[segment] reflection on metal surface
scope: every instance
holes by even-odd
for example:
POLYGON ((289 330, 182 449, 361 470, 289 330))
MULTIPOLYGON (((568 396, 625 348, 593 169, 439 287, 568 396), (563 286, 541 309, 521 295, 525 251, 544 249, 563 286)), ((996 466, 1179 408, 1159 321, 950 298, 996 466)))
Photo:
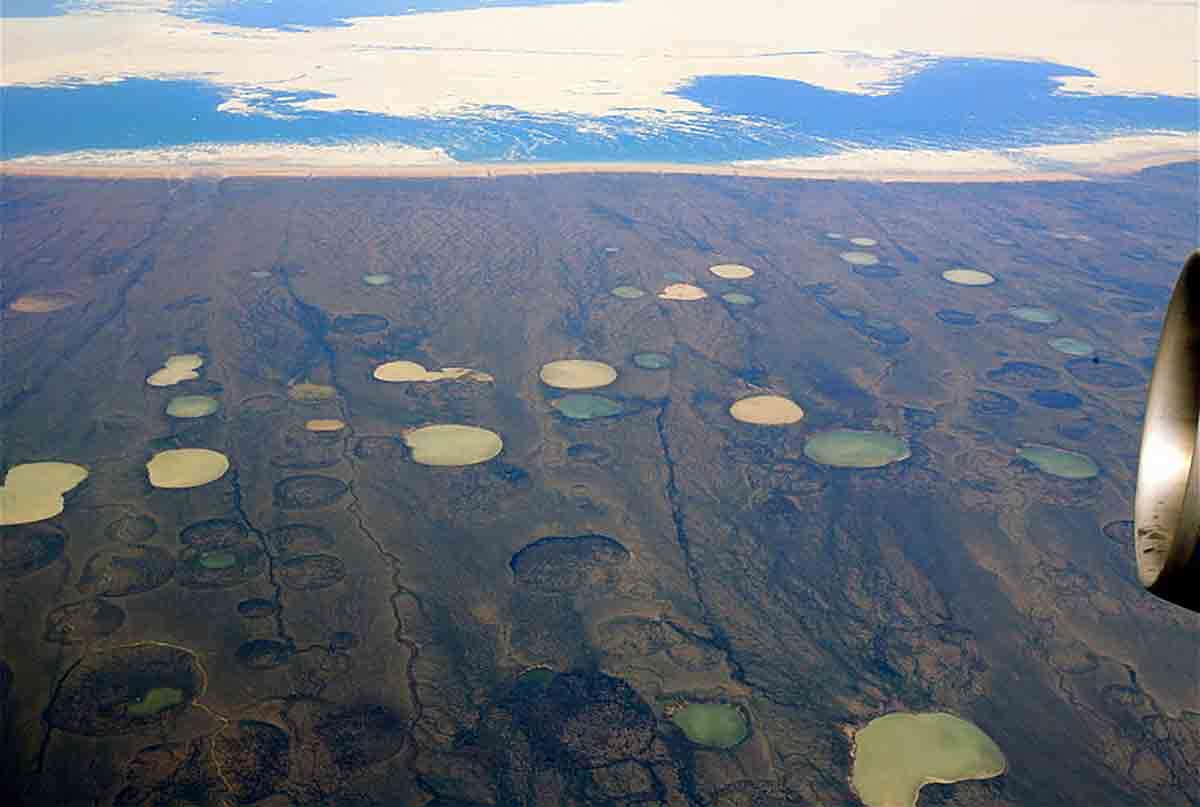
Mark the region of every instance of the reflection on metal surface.
POLYGON ((1200 534, 1200 444, 1198 440, 1198 420, 1200 416, 1200 250, 1188 259, 1176 285, 1165 318, 1149 391, 1141 447, 1135 506, 1135 543, 1140 581, 1154 594, 1194 611, 1200 612, 1200 555, 1197 551, 1197 539, 1200 534))

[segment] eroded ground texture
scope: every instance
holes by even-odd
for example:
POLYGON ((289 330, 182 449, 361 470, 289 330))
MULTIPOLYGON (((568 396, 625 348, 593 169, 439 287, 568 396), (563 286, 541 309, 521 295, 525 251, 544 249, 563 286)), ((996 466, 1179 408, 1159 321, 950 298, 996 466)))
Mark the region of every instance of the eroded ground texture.
POLYGON ((1143 396, 1158 329, 1174 276, 1196 237, 1195 166, 1176 166, 1109 183, 909 186, 713 178, 592 176, 430 181, 309 180, 85 181, 6 178, 3 189, 2 468, 39 459, 83 464, 91 473, 53 520, 3 530, 3 783, 21 803, 80 805, 849 805, 852 734, 875 717, 897 710, 954 712, 981 727, 1007 755, 1008 772, 992 780, 926 787, 922 803, 965 805, 1185 805, 1200 802, 1199 619, 1142 593, 1135 580, 1129 521, 1143 396), (578 421, 560 415, 538 368, 564 357, 607 361, 619 378, 595 393, 620 402, 620 414, 578 421), (500 456, 465 468, 413 463, 404 430, 431 423, 474 424, 502 435, 500 456), (911 455, 879 469, 832 468, 806 458, 805 439, 828 429, 880 430, 904 438, 911 455), (232 466, 219 481, 185 491, 150 488, 144 463, 158 451, 188 446, 225 452, 232 466), (733 703, 749 721, 749 738, 730 750, 693 746, 668 716, 687 702, 733 703), (491 373, 493 382, 380 383, 372 369, 396 359, 491 373), (764 427, 733 420, 728 406, 749 394, 784 394, 805 410, 800 423, 764 427), (1092 479, 1059 479, 1016 457, 1026 443, 1086 453, 1101 469, 1092 479), (199 377, 165 389, 144 382, 171 354, 203 355, 199 377), (208 417, 168 418, 164 409, 175 395, 211 395, 221 407, 208 417), (941 273, 962 266, 995 275, 989 287, 953 286, 941 273), (700 301, 658 299, 664 286, 691 280, 710 293, 700 301), (1098 353, 1076 359, 1047 345, 1053 337, 1084 338, 1098 353), (857 272, 839 253, 868 250, 889 271, 857 272), (1047 308, 1062 320, 1030 323, 1007 314, 1016 305, 1047 308), (753 278, 722 280, 706 270, 719 262, 751 266, 753 278), (67 302, 66 306, 8 305, 22 296, 67 302), (643 370, 632 357, 649 351, 669 358, 643 370), (650 292, 633 300, 609 294, 622 284, 650 292), (311 431, 306 422, 344 420, 342 430, 311 431), (727 305, 727 292, 751 294, 755 305, 727 305))

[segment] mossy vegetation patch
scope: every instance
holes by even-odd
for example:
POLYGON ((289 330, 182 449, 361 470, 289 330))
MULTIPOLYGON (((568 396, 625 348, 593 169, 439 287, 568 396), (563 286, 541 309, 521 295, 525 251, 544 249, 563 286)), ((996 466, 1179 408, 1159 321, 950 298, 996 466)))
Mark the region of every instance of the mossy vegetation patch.
POLYGON ((50 525, 40 524, 24 524, 0 529, 0 578, 19 578, 36 572, 52 564, 62 556, 67 540, 66 533, 50 525))
POLYGON ((193 419, 206 417, 218 411, 220 404, 216 398, 202 395, 186 395, 173 398, 168 402, 165 412, 168 416, 181 419, 193 419))
POLYGON ((976 315, 972 313, 953 309, 942 309, 935 312, 935 316, 943 323, 954 326, 967 327, 974 327, 978 322, 976 315))
POLYGON ((150 539, 158 532, 158 522, 150 516, 143 514, 123 516, 108 524, 105 529, 105 536, 109 541, 132 543, 141 543, 150 539))
POLYGON ((747 266, 739 264, 728 263, 715 265, 709 268, 710 273, 720 278, 728 280, 734 280, 747 279, 751 277, 755 274, 754 270, 747 266))
POLYGON ((208 449, 187 448, 166 450, 155 454, 146 465, 149 482, 153 487, 169 489, 185 489, 201 486, 218 480, 226 473, 230 466, 228 458, 220 452, 208 449))
POLYGON ((264 536, 271 555, 284 557, 288 556, 319 553, 335 543, 334 535, 324 528, 316 525, 300 523, 289 523, 270 530, 264 536))
POLYGON ((164 387, 173 386, 184 381, 199 379, 198 371, 205 363, 204 357, 198 354, 178 354, 169 356, 162 367, 147 377, 146 382, 149 386, 158 387, 164 387))
POLYGON ((500 454, 503 448, 503 441, 498 433, 479 427, 455 424, 437 424, 414 429, 404 434, 404 439, 412 454, 412 459, 419 464, 444 467, 458 467, 486 462, 500 454))
POLYGON ((490 384, 495 379, 490 374, 468 368, 458 367, 449 367, 438 370, 429 370, 417 362, 399 360, 378 365, 373 372, 373 376, 376 380, 394 383, 417 382, 435 382, 451 380, 464 380, 490 384))
POLYGON ((249 534, 248 528, 238 521, 227 519, 207 519, 190 524, 180 532, 180 542, 185 545, 192 546, 219 547, 241 542, 247 538, 249 534))
POLYGON ((86 643, 108 637, 117 631, 126 621, 126 613, 122 608, 102 598, 97 597, 63 605, 56 608, 47 615, 43 637, 46 641, 65 645, 86 643))
POLYGON ((74 489, 88 477, 88 470, 82 466, 69 463, 51 461, 29 463, 13 466, 6 474, 4 485, 0 487, 0 525, 16 525, 33 523, 51 518, 61 513, 65 506, 65 494, 74 489))
POLYGON ((364 313, 339 314, 334 318, 331 329, 334 333, 354 335, 362 335, 386 331, 391 323, 386 317, 380 315, 364 313))
POLYGON ((870 317, 853 323, 854 329, 863 335, 886 345, 900 345, 905 344, 911 340, 911 336, 903 326, 893 321, 879 317, 870 317))
POLYGON ((1148 301, 1131 298, 1117 297, 1119 298, 1111 298, 1106 301, 1106 305, 1124 313, 1137 314, 1147 313, 1155 310, 1156 306, 1148 301))
POLYGON ((804 452, 807 457, 820 464, 843 468, 878 468, 907 459, 911 454, 908 444, 901 438, 886 432, 869 430, 835 429, 813 435, 805 444, 804 452))
POLYGON ((278 605, 272 600, 259 597, 243 599, 237 604, 237 611, 240 616, 249 619, 262 619, 272 617, 278 612, 278 605))
POLYGON ((277 506, 287 509, 306 509, 330 506, 347 494, 349 490, 348 485, 339 478, 315 474, 301 474, 280 479, 274 486, 274 496, 277 506))
POLYGON ((986 374, 987 379, 991 382, 1026 388, 1044 387, 1058 382, 1060 375, 1059 371, 1049 367, 1028 361, 1006 361, 1000 367, 989 370, 986 374))
POLYGON ((540 380, 548 386, 559 389, 574 390, 594 389, 610 385, 617 377, 617 370, 610 365, 601 361, 568 359, 552 361, 542 366, 539 373, 540 380))
POLYGON ((886 264, 881 263, 869 265, 860 265, 852 266, 851 271, 857 275, 872 280, 888 280, 897 277, 901 274, 900 270, 893 266, 886 264))
POLYGON ((742 422, 757 425, 786 425, 800 421, 804 415, 803 409, 791 399, 780 395, 766 394, 742 398, 731 405, 729 411, 733 418, 742 422))
POLYGON ((946 713, 915 714, 893 713, 874 720, 855 734, 851 782, 859 797, 867 807, 915 807, 920 789, 930 783, 952 783, 965 780, 994 778, 1006 771, 1006 759, 997 745, 982 731, 970 722, 946 713))
POLYGON ((313 590, 326 588, 336 584, 345 578, 346 574, 344 563, 334 555, 320 553, 294 556, 281 562, 277 569, 280 579, 285 586, 298 590, 313 590))
POLYGON ((1008 416, 1013 414, 1020 408, 1017 400, 1005 394, 989 390, 978 390, 976 394, 969 402, 969 411, 975 416, 1008 416))
POLYGON ((692 743, 709 748, 728 749, 735 747, 745 740, 749 734, 749 725, 742 711, 732 704, 718 703, 691 703, 673 713, 671 719, 692 743))
POLYGON ((235 656, 239 663, 251 670, 266 670, 275 669, 287 664, 295 653, 295 648, 291 643, 272 639, 253 639, 242 643, 235 652, 235 656))
POLYGON ((1046 408, 1063 410, 1079 408, 1082 404, 1082 399, 1075 395, 1066 391, 1051 389, 1036 389, 1029 394, 1029 398, 1036 404, 1046 408))
POLYGON ((623 407, 621 403, 612 399, 590 393, 571 393, 550 401, 550 405, 565 418, 582 421, 615 416, 623 413, 623 407))
POLYGON ((227 726, 215 736, 212 745, 214 758, 219 760, 222 780, 229 788, 237 804, 251 804, 265 799, 284 787, 290 769, 291 757, 291 743, 288 733, 274 724, 255 720, 239 720, 234 724, 227 726))
POLYGON ((708 293, 701 287, 688 283, 672 283, 659 292, 658 297, 665 300, 684 301, 696 301, 704 299, 708 297, 708 293))
POLYGON ((145 643, 88 654, 69 670, 45 713, 46 722, 53 727, 72 734, 100 737, 124 735, 147 730, 159 724, 165 713, 185 708, 204 688, 204 675, 193 654, 185 649, 161 643, 145 643))
POLYGON ((1078 357, 1068 360, 1065 364, 1067 371, 1078 380, 1088 385, 1115 388, 1137 387, 1143 383, 1142 374, 1132 365, 1093 356, 1089 358, 1078 357))
POLYGON ((516 679, 516 687, 523 694, 527 696, 541 694, 550 686, 557 674, 553 669, 543 666, 538 666, 526 670, 516 679))
POLYGON ((576 767, 587 769, 599 768, 640 756, 649 748, 654 740, 657 721, 653 711, 627 682, 598 672, 566 673, 557 675, 540 697, 525 705, 524 721, 532 729, 535 741, 551 753, 560 754, 576 767))
POLYGON ((1062 478, 1076 480, 1089 479, 1098 475, 1100 471, 1099 467, 1090 457, 1085 454, 1045 445, 1027 444, 1019 450, 1018 457, 1030 463, 1043 472, 1062 478))
POLYGON ((397 755, 407 745, 409 734, 408 721, 399 713, 388 706, 372 703, 332 707, 319 718, 312 729, 328 751, 336 766, 344 772, 353 771, 380 763, 397 755))
POLYGON ((79 577, 78 590, 91 596, 120 597, 144 593, 163 586, 175 576, 176 561, 172 553, 158 545, 120 545, 99 550, 88 558, 79 577))
POLYGON ((942 278, 955 285, 975 287, 987 286, 996 283, 996 278, 987 272, 966 268, 955 268, 942 272, 942 278))
POLYGON ((513 555, 509 562, 517 585, 551 593, 574 593, 587 586, 610 587, 632 556, 626 547, 612 537, 596 534, 573 536, 551 536, 541 538, 527 545, 513 555))

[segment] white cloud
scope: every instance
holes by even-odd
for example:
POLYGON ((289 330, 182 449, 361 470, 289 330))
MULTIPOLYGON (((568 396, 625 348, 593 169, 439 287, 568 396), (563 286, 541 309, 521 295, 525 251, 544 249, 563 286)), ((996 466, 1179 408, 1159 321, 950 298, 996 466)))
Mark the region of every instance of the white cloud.
POLYGON ((765 0, 713 3, 690 0, 628 0, 618 3, 486 9, 352 20, 349 26, 296 31, 235 28, 169 16, 165 0, 124 0, 60 17, 3 20, 4 84, 42 85, 72 81, 103 82, 128 77, 197 78, 244 91, 258 88, 329 95, 301 104, 311 110, 354 110, 401 116, 453 116, 495 104, 538 115, 597 116, 623 114, 670 117, 707 110, 670 92, 701 75, 756 75, 804 81, 839 91, 876 92, 930 56, 980 56, 1047 60, 1091 69, 1096 78, 1068 78, 1066 88, 1080 92, 1196 94, 1195 34, 1197 9, 1193 4, 1149 7, 1137 0, 1010 0, 1002 4, 964 3, 960 0, 913 0, 892 4, 853 0, 821 5, 765 0))
POLYGON ((733 166, 758 174, 821 176, 860 178, 1023 179, 1083 177, 1129 172, 1148 165, 1193 159, 1200 155, 1200 138, 1196 133, 1159 132, 1148 134, 1114 137, 1092 143, 1066 144, 1006 149, 935 150, 931 149, 868 149, 852 148, 822 156, 739 161, 733 166))

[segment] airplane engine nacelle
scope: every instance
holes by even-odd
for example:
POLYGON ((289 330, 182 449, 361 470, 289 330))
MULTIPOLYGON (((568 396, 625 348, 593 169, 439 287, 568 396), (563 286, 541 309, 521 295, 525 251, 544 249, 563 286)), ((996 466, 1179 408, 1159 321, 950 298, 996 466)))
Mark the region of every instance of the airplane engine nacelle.
POLYGON ((1134 509, 1134 538, 1139 577, 1143 585, 1155 595, 1200 613, 1200 447, 1198 425, 1200 421, 1200 250, 1188 259, 1177 282, 1167 310, 1148 394, 1140 454, 1134 509))

